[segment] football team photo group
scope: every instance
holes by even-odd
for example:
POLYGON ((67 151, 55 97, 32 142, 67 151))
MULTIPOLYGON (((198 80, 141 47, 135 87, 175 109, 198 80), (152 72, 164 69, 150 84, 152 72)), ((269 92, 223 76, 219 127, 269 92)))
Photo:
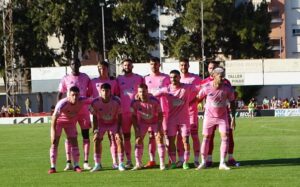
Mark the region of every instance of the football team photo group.
POLYGON ((112 159, 112 168, 120 171, 131 170, 138 170, 157 167, 161 170, 180 168, 187 170, 191 168, 202 170, 213 166, 212 153, 213 155, 215 131, 218 129, 220 136, 220 151, 219 170, 227 170, 240 165, 235 160, 233 156, 234 147, 233 132, 235 128, 236 104, 235 100, 236 94, 230 82, 225 77, 225 70, 215 60, 208 63, 209 76, 203 80, 197 75, 189 72, 189 58, 182 58, 178 60, 178 70, 172 70, 168 75, 160 72, 160 59, 156 57, 151 57, 148 63, 151 74, 144 76, 133 73, 133 59, 124 59, 121 64, 123 73, 116 78, 109 76, 109 63, 104 61, 99 62, 97 66, 100 77, 92 79, 85 73, 80 72, 81 63, 79 59, 70 59, 71 73, 64 76, 60 81, 55 109, 52 116, 51 125, 50 167, 49 174, 57 173, 64 166, 56 166, 59 141, 64 142, 65 153, 66 161, 64 171, 73 170, 80 173, 84 170, 94 172, 103 170, 102 163, 102 152, 109 152, 112 159), (199 126, 198 103, 204 103, 204 113, 203 126, 199 126), (102 140, 108 137, 110 150, 102 149, 102 140), (81 144, 77 139, 78 134, 82 134, 83 154, 78 149, 81 144), (60 140, 63 130, 66 135, 66 140, 60 140), (147 163, 142 162, 143 156, 149 158, 147 163), (144 154, 144 146, 148 146, 148 154, 144 154), (89 154, 93 154, 94 161, 89 161, 89 154), (194 161, 190 160, 190 154, 194 153, 194 161), (77 132, 77 123, 80 127, 80 133, 77 132), (156 151, 159 155, 156 161, 156 151))

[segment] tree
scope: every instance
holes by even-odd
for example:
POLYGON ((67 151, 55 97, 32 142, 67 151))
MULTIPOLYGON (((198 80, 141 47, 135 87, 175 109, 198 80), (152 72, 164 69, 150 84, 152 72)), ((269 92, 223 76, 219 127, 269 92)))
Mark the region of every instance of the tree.
POLYGON ((150 36, 150 32, 154 32, 158 26, 158 22, 156 16, 153 12, 156 7, 155 1, 138 0, 134 0, 128 1, 121 0, 117 1, 117 5, 113 11, 113 20, 117 27, 119 32, 117 34, 118 42, 113 45, 109 55, 112 58, 132 58, 136 62, 144 62, 148 60, 150 55, 150 52, 156 48, 157 44, 157 38, 150 36))

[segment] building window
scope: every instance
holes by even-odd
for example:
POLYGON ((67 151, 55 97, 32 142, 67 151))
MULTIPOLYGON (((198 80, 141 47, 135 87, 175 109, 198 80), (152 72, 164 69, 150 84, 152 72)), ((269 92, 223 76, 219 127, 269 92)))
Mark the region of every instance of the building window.
POLYGON ((292 5, 292 9, 300 9, 300 0, 293 0, 291 1, 292 5))
POLYGON ((300 29, 294 29, 292 30, 293 36, 300 36, 300 29))
POLYGON ((280 39, 271 39, 270 42, 271 49, 274 51, 281 51, 282 49, 282 45, 280 39))

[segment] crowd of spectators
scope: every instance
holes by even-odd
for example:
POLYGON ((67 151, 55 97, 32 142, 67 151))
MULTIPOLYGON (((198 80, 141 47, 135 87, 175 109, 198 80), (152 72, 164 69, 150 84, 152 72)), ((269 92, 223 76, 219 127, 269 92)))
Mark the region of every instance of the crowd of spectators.
POLYGON ((289 98, 291 99, 285 98, 277 98, 274 96, 270 99, 267 98, 269 97, 265 97, 262 102, 262 109, 279 109, 296 108, 300 108, 300 96, 296 99, 293 97, 289 98))
POLYGON ((22 116, 21 113, 21 107, 17 105, 13 106, 11 105, 5 106, 4 104, 1 108, 0 116, 3 117, 17 117, 22 116))

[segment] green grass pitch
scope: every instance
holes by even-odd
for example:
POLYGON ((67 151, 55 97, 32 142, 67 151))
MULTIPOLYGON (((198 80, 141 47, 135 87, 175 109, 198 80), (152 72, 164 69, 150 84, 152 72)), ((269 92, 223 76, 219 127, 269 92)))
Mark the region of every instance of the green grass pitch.
MULTIPOLYGON (((215 142, 214 158, 215 164, 213 168, 200 171, 179 169, 162 171, 158 169, 147 169, 139 171, 127 171, 121 172, 111 169, 111 159, 108 144, 106 135, 103 146, 102 164, 105 170, 93 173, 88 172, 76 173, 72 171, 64 172, 63 169, 65 165, 64 138, 61 138, 59 147, 57 167, 58 173, 51 175, 47 174, 49 167, 49 155, 50 137, 49 124, 33 125, 0 125, 0 186, 104 186, 203 186, 300 186, 300 118, 286 118, 262 117, 251 119, 237 119, 237 128, 235 132, 235 157, 240 163, 240 167, 236 167, 229 171, 218 171, 219 151, 220 140, 218 136, 215 142)), ((147 145, 145 148, 143 161, 146 163, 148 156, 147 145)), ((90 163, 93 164, 93 152, 91 149, 90 159, 90 163)), ((79 136, 80 148, 82 144, 81 136, 79 136)), ((189 161, 193 163, 193 155, 189 161)), ((81 164, 82 162, 82 148, 81 150, 81 164)))

